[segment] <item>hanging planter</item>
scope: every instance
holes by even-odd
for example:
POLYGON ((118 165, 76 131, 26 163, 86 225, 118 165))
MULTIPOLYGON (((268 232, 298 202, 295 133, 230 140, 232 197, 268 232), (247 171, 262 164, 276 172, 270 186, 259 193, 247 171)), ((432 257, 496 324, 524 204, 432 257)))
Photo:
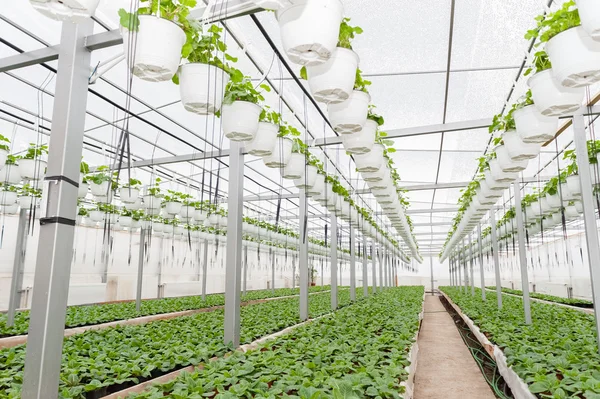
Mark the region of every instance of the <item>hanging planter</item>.
POLYGON ((291 139, 283 137, 277 139, 274 146, 272 155, 263 158, 263 161, 267 167, 272 168, 282 168, 286 166, 292 156, 293 142, 291 139))
POLYGON ((125 54, 133 74, 143 80, 154 82, 158 82, 171 80, 177 71, 180 63, 182 48, 186 41, 186 36, 184 32, 175 22, 152 15, 139 15, 139 26, 137 32, 131 32, 125 27, 123 31, 123 38, 125 54))
POLYGON ((133 203, 124 203, 124 205, 123 205, 127 210, 132 211, 138 210, 142 208, 142 202, 141 198, 139 198, 133 203))
POLYGON ((193 218, 196 222, 201 223, 205 221, 206 219, 206 213, 201 209, 195 209, 194 211, 193 218))
POLYGON ((562 207, 561 200, 561 199, 558 193, 553 195, 547 194, 545 198, 547 204, 550 209, 554 211, 558 210, 562 207))
POLYGON ((528 160, 518 161, 513 161, 511 158, 505 145, 497 146, 495 150, 497 158, 498 165, 503 172, 508 173, 516 173, 526 169, 528 164, 528 160))
MULTIPOLYGON (((8 150, 2 149, 0 147, 0 170, 4 168, 9 154, 8 150)), ((3 146, 1 138, 4 137, 0 135, 0 146, 3 146)))
POLYGON ((93 195, 97 197, 106 197, 109 192, 110 182, 111 181, 103 181, 103 182, 98 184, 98 183, 91 182, 90 185, 90 189, 93 195))
POLYGON ((584 30, 595 40, 600 40, 600 3, 594 0, 576 0, 576 3, 581 21, 581 25, 584 30))
POLYGON ((358 56, 354 51, 345 48, 337 47, 330 59, 324 63, 313 66, 308 66, 306 70, 309 86, 312 94, 317 101, 328 104, 335 104, 342 103, 349 99, 353 91, 359 60, 358 56))
POLYGON ((39 12, 49 18, 60 21, 68 21, 78 23, 94 15, 99 3, 99 0, 30 0, 30 4, 39 12))
POLYGON ((555 226, 563 225, 562 224, 562 214, 563 213, 560 212, 552 214, 552 220, 555 226))
POLYGON ((208 223, 209 226, 217 226, 219 223, 219 215, 217 214, 212 214, 206 219, 205 223, 208 223))
POLYGON ((489 161, 489 168, 491 175, 494 180, 499 182, 510 183, 516 180, 519 175, 515 172, 504 172, 501 168, 499 163, 497 159, 493 159, 489 161))
POLYGON ((122 227, 131 227, 132 225, 132 217, 130 216, 120 216, 118 220, 119 225, 122 227))
POLYGON ((326 62, 335 50, 338 41, 339 29, 343 16, 343 6, 340 0, 294 0, 293 4, 281 9, 276 14, 278 21, 284 50, 292 62, 301 65, 313 66, 326 62))
POLYGON ((375 172, 379 170, 383 164, 384 157, 383 159, 384 146, 380 144, 374 144, 371 151, 365 154, 357 154, 354 158, 358 172, 375 172))
POLYGON ((339 103, 330 103, 328 106, 328 112, 333 129, 340 134, 352 134, 360 132, 367 121, 368 107, 372 97, 369 94, 359 90, 353 90, 349 97, 346 101, 339 103))
POLYGON ((225 89, 230 80, 229 74, 222 69, 212 65, 201 63, 189 63, 181 66, 179 72, 179 83, 181 100, 182 104, 187 111, 202 115, 212 115, 221 109, 225 89))
POLYGON ((503 191, 509 187, 510 185, 510 180, 509 182, 503 181, 496 181, 492 175, 490 169, 486 170, 484 175, 485 177, 485 181, 490 190, 497 191, 503 191))
POLYGON ((0 188, 0 205, 5 206, 10 206, 16 203, 18 195, 16 189, 16 187, 3 185, 0 188))
POLYGON ((159 197, 152 195, 146 195, 143 197, 144 207, 148 210, 160 210, 162 206, 162 199, 159 197))
POLYGON ((263 157, 269 156, 273 154, 274 149, 278 133, 279 133, 279 126, 273 123, 261 122, 260 121, 257 132, 253 140, 246 145, 246 149, 249 154, 254 156, 263 157))
POLYGON ((365 154, 371 152, 375 142, 378 125, 375 121, 367 120, 361 131, 353 134, 346 134, 342 136, 342 142, 345 150, 351 154, 365 154))
POLYGON ((307 195, 310 196, 316 196, 318 197, 322 195, 322 194, 325 190, 325 175, 318 173, 315 179, 313 186, 308 188, 307 191, 307 195))
POLYGON ((371 181, 367 182, 368 187, 373 190, 379 189, 383 189, 388 187, 393 184, 392 183, 389 179, 383 179, 379 181, 371 181))
POLYGON ((568 189, 571 194, 575 196, 580 196, 581 194, 581 188, 580 179, 578 175, 571 175, 566 178, 567 184, 568 189))
POLYGON ((224 135, 231 141, 240 142, 253 140, 258 130, 259 124, 259 118, 262 110, 260 106, 254 103, 246 101, 234 101, 233 103, 223 105, 222 110, 222 123, 224 135))
POLYGON ((104 221, 105 217, 105 212, 97 210, 93 210, 89 212, 89 218, 94 222, 100 222, 104 221))
POLYGON ((196 212, 195 206, 183 205, 179 211, 179 215, 183 218, 192 219, 194 216, 196 212))
POLYGON ((531 90, 534 105, 542 115, 550 117, 557 116, 571 115, 581 107, 585 93, 585 88, 573 88, 565 87, 558 83, 554 78, 552 69, 548 69, 537 73, 528 80, 528 84, 531 90))
POLYGON ((515 130, 508 130, 501 135, 506 149, 511 160, 517 162, 532 159, 537 157, 541 149, 541 145, 532 143, 524 143, 515 130))
POLYGON ((541 197, 539 201, 541 207, 541 211, 542 215, 546 216, 552 214, 554 210, 550 205, 547 200, 546 197, 541 197))
POLYGON ((139 198, 140 191, 138 188, 128 187, 123 187, 119 189, 120 200, 125 203, 135 203, 139 198))
POLYGON ((570 205, 565 208, 565 217, 570 220, 576 219, 579 218, 580 214, 577 209, 575 205, 570 205))
POLYGON ((295 186, 299 189, 308 190, 314 186, 316 182, 318 174, 318 167, 311 165, 307 165, 305 172, 303 177, 299 179, 295 179, 294 182, 295 186))
POLYGON ((551 38, 546 45, 546 50, 551 63, 554 77, 560 85, 567 87, 585 87, 600 81, 600 42, 593 39, 580 25, 566 30, 551 38))
POLYGON ((577 199, 577 197, 571 193, 566 182, 564 182, 560 184, 560 191, 562 198, 562 202, 568 204, 568 203, 577 199))
POLYGON ((183 205, 179 202, 172 201, 168 201, 164 203, 165 207, 165 212, 170 215, 177 215, 180 211, 183 205))
POLYGON ((22 209, 26 209, 28 210, 32 208, 33 207, 31 206, 36 207, 39 202, 39 198, 29 195, 25 195, 27 196, 23 196, 19 197, 19 204, 22 209))
POLYGON ((384 166, 375 172, 361 172, 361 176, 365 182, 370 183, 376 182, 385 181, 389 183, 391 179, 391 175, 390 171, 388 167, 384 166))
POLYGON ((14 184, 18 184, 21 180, 21 175, 20 175, 18 166, 14 164, 6 164, 5 167, 0 170, 0 183, 14 184))
POLYGON ((540 143, 542 144, 554 138, 558 128, 558 117, 550 117, 542 115, 534 105, 530 105, 514 111, 514 120, 516 125, 516 129, 521 139, 525 143, 540 143))
POLYGON ((286 179, 292 179, 290 180, 300 179, 304 176, 305 168, 305 156, 300 153, 292 153, 289 161, 281 171, 282 177, 286 179))
POLYGON ((37 180, 44 176, 45 174, 47 163, 39 159, 20 159, 18 167, 19 169, 19 173, 23 179, 32 180, 37 180))

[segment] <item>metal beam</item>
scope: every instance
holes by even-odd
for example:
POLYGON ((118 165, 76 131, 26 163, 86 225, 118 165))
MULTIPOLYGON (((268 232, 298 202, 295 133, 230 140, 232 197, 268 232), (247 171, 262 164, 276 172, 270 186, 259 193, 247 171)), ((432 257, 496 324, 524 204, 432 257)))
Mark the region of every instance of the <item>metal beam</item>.
POLYGON ((443 213, 447 213, 458 212, 459 208, 457 207, 447 207, 449 208, 444 208, 424 209, 420 209, 410 210, 406 211, 406 214, 422 214, 443 213))
MULTIPOLYGON (((294 199, 299 198, 299 194, 276 194, 272 195, 264 195, 252 196, 244 197, 243 201, 245 202, 258 201, 271 201, 280 199, 294 199)), ((296 217, 292 219, 297 219, 297 217, 296 217)))
POLYGON ((451 226, 452 224, 452 222, 435 222, 433 223, 415 223, 414 222, 413 227, 421 227, 440 226, 451 226))
MULTIPOLYGON (((221 151, 202 152, 204 153, 198 152, 190 154, 159 158, 136 161, 131 162, 131 164, 125 163, 121 165, 121 169, 134 168, 138 168, 155 166, 202 160, 211 159, 230 156, 230 150, 219 150, 221 151)), ((120 166, 116 164, 111 167, 112 170, 117 170, 120 166)), ((96 167, 90 169, 90 171, 94 171, 98 168, 96 167)))

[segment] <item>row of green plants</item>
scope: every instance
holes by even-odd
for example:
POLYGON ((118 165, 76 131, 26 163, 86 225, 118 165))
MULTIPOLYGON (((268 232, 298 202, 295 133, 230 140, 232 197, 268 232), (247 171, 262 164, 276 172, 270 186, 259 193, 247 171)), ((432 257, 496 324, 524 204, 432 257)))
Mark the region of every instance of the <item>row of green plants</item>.
MULTIPOLYGON (((28 147, 24 153, 17 155, 13 154, 9 154, 5 162, 6 165, 18 165, 18 161, 22 159, 33 160, 38 159, 48 154, 48 145, 42 144, 30 143, 28 147)), ((9 152, 11 151, 10 144, 10 140, 6 137, 0 134, 0 150, 4 151, 9 152)))
MULTIPOLYGON (((136 305, 134 301, 93 305, 71 306, 67 308, 65 327, 70 328, 93 325, 147 316, 207 308, 224 305, 225 301, 223 294, 210 294, 203 301, 202 296, 194 296, 143 300, 140 311, 136 311, 136 305)), ((29 319, 30 311, 18 311, 15 316, 15 324, 9 328, 6 323, 7 319, 4 313, 0 314, 0 337, 5 337, 26 334, 29 327, 29 319)), ((274 290, 263 290, 249 291, 241 297, 242 302, 295 295, 299 295, 299 289, 283 288, 274 290)), ((309 288, 309 293, 318 292, 329 289, 329 286, 314 286, 309 288)))
MULTIPOLYGON (((593 302, 587 300, 575 298, 567 298, 561 297, 545 294, 540 293, 530 292, 530 297, 546 301, 578 307, 587 308, 593 308, 593 302)), ((516 290, 502 287, 502 292, 513 295, 522 296, 522 290, 516 290)), ((487 288, 495 290, 495 287, 487 287, 487 288)))
POLYGON ((226 398, 339 398, 353 399, 364 398, 402 398, 405 391, 403 384, 409 375, 405 368, 410 364, 408 355, 419 327, 419 314, 422 309, 424 287, 400 287, 392 289, 358 302, 327 317, 296 329, 291 333, 262 345, 255 350, 208 362, 202 369, 190 374, 183 374, 173 381, 153 387, 144 393, 131 395, 130 399, 144 399, 168 397, 191 398, 211 397, 226 398))
MULTIPOLYGON (((203 363, 216 356, 223 356, 234 348, 223 343, 224 314, 221 309, 210 312, 134 326, 122 326, 80 334, 65 339, 63 346, 63 359, 60 378, 60 398, 86 399, 100 397, 187 366, 203 363)), ((299 322, 299 298, 290 298, 241 307, 241 343, 245 344, 299 322)), ((20 396, 26 347, 23 345, 0 351, 0 399, 16 399, 20 396)), ((314 295, 309 297, 309 312, 311 317, 317 317, 330 312, 329 295, 314 295)), ((349 304, 349 290, 339 292, 340 304, 349 304)))
POLYGON ((600 397, 600 357, 596 340, 594 317, 583 312, 555 305, 533 302, 531 308, 533 324, 525 325, 522 299, 503 294, 503 310, 498 310, 494 293, 488 292, 487 301, 481 300, 481 293, 479 289, 475 296, 463 293, 456 287, 442 287, 442 289, 481 330, 491 341, 502 349, 507 358, 508 364, 528 386, 530 391, 539 398, 550 398, 555 399, 578 398, 595 399, 600 397))

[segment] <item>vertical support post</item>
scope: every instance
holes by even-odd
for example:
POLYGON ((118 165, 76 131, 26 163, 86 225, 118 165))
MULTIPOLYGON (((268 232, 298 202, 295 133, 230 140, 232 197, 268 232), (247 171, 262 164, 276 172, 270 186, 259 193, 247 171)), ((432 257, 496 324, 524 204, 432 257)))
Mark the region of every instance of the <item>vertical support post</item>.
POLYGON ((468 294, 469 278, 469 274, 467 266, 467 262, 468 262, 467 258, 467 254, 466 247, 464 239, 463 238, 461 252, 462 250, 462 256, 461 258, 463 262, 464 282, 465 295, 467 292, 468 294))
POLYGON ((207 278, 208 258, 208 238, 205 238, 204 241, 203 261, 202 268, 203 269, 202 274, 202 300, 205 301, 206 299, 207 278))
POLYGON ((454 286, 454 271, 453 258, 451 255, 448 260, 449 260, 449 266, 450 284, 452 286, 454 286))
POLYGON ((141 306, 143 283, 143 274, 144 262, 145 240, 145 229, 141 227, 140 232, 140 244, 138 264, 137 284, 136 289, 136 311, 139 313, 141 310, 141 306))
POLYGON ((379 260, 379 277, 380 275, 379 283, 379 288, 381 292, 383 291, 384 287, 384 282, 385 280, 383 263, 384 261, 383 250, 381 246, 381 244, 378 250, 379 260))
MULTIPOLYGON (((592 297, 595 304, 600 304, 600 250, 598 233, 595 215, 594 197, 592 190, 592 177, 590 171, 584 119, 583 115, 579 114, 573 117, 573 123, 574 139, 576 150, 578 170, 581 187, 584 216, 586 239, 592 291, 592 297)), ((597 338, 600 347, 600 306, 594 306, 595 319, 597 338)))
POLYGON ((356 301, 356 262, 355 255, 356 257, 355 250, 355 231, 353 226, 350 226, 350 285, 350 295, 351 301, 356 301))
POLYGON ((460 251, 461 250, 457 251, 457 255, 455 268, 456 268, 458 273, 457 274, 458 278, 457 282, 457 286, 458 288, 459 286, 461 293, 463 288, 462 286, 462 282, 461 263, 460 251))
POLYGON ((276 256, 275 252, 271 246, 269 249, 269 253, 271 260, 271 289, 274 296, 275 293, 275 256, 276 256))
POLYGON ((496 221, 495 212, 493 209, 490 213, 491 235, 493 257, 496 285, 496 289, 498 308, 501 311, 503 306, 502 297, 502 291, 500 270, 499 259, 499 251, 497 238, 496 221))
POLYGON ((432 297, 434 294, 434 282, 433 265, 433 256, 430 256, 430 264, 431 282, 431 291, 432 297))
POLYGON ((481 225, 479 222, 478 227, 478 252, 479 256, 480 274, 481 284, 482 296, 482 300, 486 302, 486 292, 485 281, 484 260, 483 256, 482 237, 482 232, 481 225))
POLYGON ((248 245, 245 245, 243 251, 244 251, 243 256, 243 265, 244 269, 243 276, 243 295, 246 295, 247 289, 247 282, 248 262, 248 245))
POLYGON ((241 143, 232 141, 229 170, 229 188, 227 228, 226 280, 225 293, 224 344, 233 344, 234 348, 240 345, 240 306, 241 298, 240 293, 242 254, 242 229, 243 207, 244 165, 244 158, 241 143))
POLYGON ((376 273, 377 265, 377 256, 374 242, 372 242, 371 247, 372 268, 373 279, 372 280, 373 293, 377 293, 377 271, 376 273))
POLYGON ((367 245, 367 239, 366 235, 363 235, 363 263, 362 275, 363 281, 363 293, 364 297, 368 297, 368 273, 367 266, 368 262, 367 245))
MULTIPOLYGON (((525 248, 524 226, 521 199, 520 186, 518 182, 514 182, 513 185, 514 190, 515 208, 517 224, 517 228, 520 264, 522 285, 522 291, 525 320, 526 324, 532 324, 529 289, 529 284, 527 266, 527 256, 525 248)), ((587 149, 586 151, 586 157, 587 155, 587 149)))
POLYGON ((473 251, 471 234, 468 235, 469 254, 470 276, 471 293, 473 297, 475 294, 474 273, 474 256, 473 251))
POLYGON ((85 46, 85 38, 93 33, 93 21, 88 19, 78 24, 63 22, 62 27, 56 82, 46 181, 46 196, 43 200, 35 274, 30 322, 30 330, 25 363, 22 399, 40 399, 58 396, 66 313, 73 248, 80 163, 83 146, 83 135, 85 124, 91 54, 85 46))
POLYGON ((296 281, 295 277, 296 271, 296 256, 294 253, 292 256, 292 288, 295 289, 296 287, 296 281))
MULTIPOLYGON (((308 261, 309 257, 308 252, 307 213, 307 208, 308 204, 305 190, 301 189, 299 196, 299 207, 300 245, 299 251, 300 301, 300 317, 301 321, 307 320, 309 316, 308 308, 309 306, 308 294, 309 288, 309 270, 308 261)), ((321 263, 321 275, 323 281, 323 263, 321 263)))
POLYGON ((336 310, 338 307, 338 257, 337 259, 338 252, 337 248, 338 242, 338 235, 337 218, 333 211, 330 215, 331 223, 331 246, 330 250, 331 268, 331 306, 332 310, 336 310))
POLYGON ((13 262, 13 268, 9 301, 9 306, 7 314, 7 327, 13 327, 16 309, 20 307, 23 281, 23 270, 26 251, 28 218, 26 209, 20 209, 17 234, 17 239, 15 249, 15 254, 13 262))

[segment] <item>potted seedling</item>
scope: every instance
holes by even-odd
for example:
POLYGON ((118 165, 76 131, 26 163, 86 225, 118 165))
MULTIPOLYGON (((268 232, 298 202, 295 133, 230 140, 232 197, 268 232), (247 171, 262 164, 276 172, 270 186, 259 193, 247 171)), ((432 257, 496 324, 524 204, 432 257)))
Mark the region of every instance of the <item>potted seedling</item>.
POLYGON ((253 140, 247 143, 246 149, 250 155, 261 157, 271 156, 273 153, 278 134, 279 134, 279 126, 281 123, 281 115, 277 112, 271 110, 269 106, 264 106, 259 117, 259 124, 257 132, 253 140))
POLYGON ((334 130, 340 134, 349 135, 354 135, 361 131, 367 122, 369 110, 369 106, 371 99, 367 89, 371 82, 363 78, 361 70, 357 68, 355 77, 354 88, 350 96, 346 101, 339 103, 332 103, 328 105, 328 113, 334 130))
POLYGON ((600 42, 594 40, 582 26, 578 10, 573 0, 563 3, 561 8, 554 12, 537 18, 537 27, 529 31, 525 37, 529 39, 537 38, 542 43, 546 43, 546 50, 552 66, 553 75, 559 84, 566 87, 584 87, 600 81, 600 42))
POLYGON ((595 40, 600 40, 600 3, 594 0, 576 0, 576 3, 581 21, 581 25, 586 32, 595 40))
POLYGON ((95 209, 89 211, 89 218, 94 222, 101 222, 105 220, 106 213, 108 209, 106 205, 106 204, 101 203, 97 203, 95 209))
POLYGON ((191 220, 194 216, 196 209, 196 204, 193 199, 191 195, 187 194, 181 194, 180 198, 182 202, 182 206, 180 210, 179 214, 183 221, 187 221, 191 220))
POLYGON ((0 205, 5 206, 11 206, 16 203, 19 191, 17 187, 14 185, 6 183, 0 183, 0 205))
POLYGON ((34 143, 30 143, 28 148, 25 154, 18 157, 19 161, 19 173, 23 179, 36 180, 45 174, 47 162, 41 158, 48 154, 48 145, 38 145, 34 143))
POLYGON ((0 183, 18 184, 22 180, 19 172, 18 163, 18 158, 13 155, 8 155, 5 164, 4 168, 0 169, 0 183))
POLYGON ((567 176, 566 181, 567 186, 570 193, 575 196, 581 196, 581 188, 580 179, 578 173, 578 169, 575 150, 567 150, 564 152, 563 159, 571 162, 567 167, 566 172, 567 176))
POLYGON ((293 139, 301 136, 301 132, 291 125, 285 122, 282 122, 279 128, 279 133, 273 149, 272 155, 264 157, 263 161, 266 166, 270 168, 284 168, 290 160, 294 146, 294 142, 293 139))
MULTIPOLYGON (((493 122, 489 129, 490 134, 494 134, 496 132, 501 132, 501 140, 494 139, 495 145, 502 145, 506 150, 511 161, 516 162, 526 161, 537 157, 541 149, 541 144, 529 143, 524 143, 517 132, 513 114, 513 107, 506 115, 498 114, 493 118, 493 122)), ((500 157, 500 153, 498 148, 495 149, 499 160, 502 165, 502 160, 500 157)), ((503 169, 506 172, 510 172, 514 170, 507 170, 503 169)))
POLYGON ((133 212, 129 210, 125 209, 123 209, 120 213, 119 217, 118 222, 121 227, 131 227, 132 223, 133 212))
POLYGON ((77 213, 77 219, 76 217, 77 224, 82 226, 85 225, 85 218, 88 218, 89 216, 89 211, 85 208, 81 206, 78 206, 77 213))
POLYGON ((293 139, 294 144, 293 144, 291 157, 285 167, 281 169, 281 174, 283 178, 288 179, 294 180, 303 178, 305 173, 306 157, 305 152, 307 147, 306 146, 299 137, 293 139))
MULTIPOLYGON (((356 166, 358 172, 375 172, 379 170, 384 163, 384 159, 383 155, 385 148, 383 141, 385 136, 382 136, 380 133, 378 143, 374 144, 370 152, 363 154, 356 154, 354 158, 356 166)), ((393 144, 393 141, 390 143, 393 144)))
POLYGON ((140 190, 143 183, 139 180, 134 178, 130 178, 128 182, 120 187, 119 192, 120 196, 120 200, 125 203, 134 203, 139 200, 140 190))
POLYGON ((359 61, 359 57, 352 49, 351 42, 355 35, 362 33, 361 27, 352 27, 347 23, 351 20, 345 17, 340 26, 338 45, 330 58, 324 63, 317 65, 304 67, 301 72, 301 77, 308 81, 311 92, 317 101, 329 104, 337 104, 348 100, 353 92, 359 61))
POLYGON ((78 23, 93 16, 100 0, 70 0, 66 1, 62 0, 29 0, 30 4, 39 12, 49 18, 60 21, 68 21, 78 23))
POLYGON ((148 211, 153 210, 160 210, 162 206, 162 198, 160 186, 161 179, 156 177, 154 185, 147 188, 146 193, 143 198, 144 206, 148 211))
POLYGON ((512 112, 517 132, 524 143, 545 143, 553 139, 558 129, 558 117, 548 116, 542 115, 533 103, 531 89, 525 95, 515 103, 509 113, 512 112))
POLYGON ((0 134, 0 170, 4 167, 10 150, 10 140, 4 136, 0 134))
MULTIPOLYGON (((224 134, 229 140, 239 142, 253 140, 258 130, 259 123, 259 119, 262 109, 259 103, 265 100, 261 92, 256 89, 249 77, 244 76, 242 72, 236 69, 232 69, 230 82, 228 84, 225 93, 222 110, 216 114, 222 118, 222 125, 224 134)), ((265 84, 260 84, 259 88, 270 93, 270 87, 265 84)))
POLYGON ((98 198, 103 198, 103 202, 110 203, 109 197, 112 197, 112 191, 117 189, 116 177, 116 173, 110 171, 110 167, 104 165, 97 168, 96 172, 94 172, 87 176, 88 183, 90 184, 90 189, 93 195, 98 198))
POLYGON ((149 219, 142 210, 133 210, 132 213, 132 221, 131 228, 134 229, 140 228, 143 224, 145 229, 147 226, 147 220, 149 219))
POLYGON ((38 203, 42 196, 42 190, 34 187, 28 184, 24 184, 21 189, 19 199, 19 203, 22 209, 31 209, 33 205, 35 207, 38 203))
POLYGON ((308 148, 305 144, 301 142, 300 144, 302 147, 301 152, 306 158, 306 164, 303 177, 294 180, 294 183, 297 188, 303 190, 307 190, 307 195, 314 186, 315 186, 319 172, 323 170, 323 163, 314 155, 309 152, 308 148))
POLYGON ((293 63, 310 66, 321 64, 327 61, 335 50, 338 40, 340 24, 343 18, 343 6, 341 0, 308 0, 304 1, 295 1, 290 5, 276 12, 284 50, 293 63))
POLYGON ((189 17, 190 10, 196 6, 196 0, 177 1, 173 0, 141 0, 145 5, 132 14, 123 9, 119 10, 120 23, 122 27, 125 54, 134 75, 144 80, 155 82, 171 80, 178 69, 182 57, 187 58, 193 48, 192 43, 196 32, 199 28, 198 22, 189 17))
POLYGON ((356 155, 365 154, 370 152, 375 142, 381 138, 387 136, 387 134, 383 132, 379 132, 378 128, 383 125, 384 121, 383 117, 374 113, 374 106, 369 106, 368 108, 367 119, 363 127, 359 132, 349 135, 347 134, 342 136, 342 141, 344 148, 349 154, 356 155))
POLYGON ((573 88, 565 87, 558 83, 554 78, 551 63, 545 50, 539 50, 534 55, 532 66, 525 71, 524 76, 528 76, 534 73, 527 81, 532 93, 532 99, 537 110, 544 116, 556 116, 571 115, 581 107, 585 93, 585 88, 573 88))
POLYGON ((171 190, 167 190, 167 194, 164 197, 164 202, 163 206, 166 213, 170 215, 176 215, 180 212, 183 202, 182 196, 185 194, 171 190))
POLYGON ((80 173, 78 193, 78 198, 82 198, 81 199, 85 198, 88 192, 89 188, 89 183, 87 179, 87 175, 89 174, 89 165, 85 162, 82 160, 80 164, 80 173))
POLYGON ((222 28, 216 25, 210 25, 205 32, 199 28, 193 32, 193 38, 191 42, 191 50, 187 56, 188 63, 181 66, 178 73, 173 77, 173 81, 180 86, 181 101, 184 107, 188 111, 202 115, 215 114, 221 107, 224 93, 230 78, 229 74, 231 69, 228 63, 223 61, 237 62, 237 59, 226 53, 227 45, 221 39, 222 28))
POLYGON ((312 187, 308 188, 306 194, 309 196, 313 196, 318 198, 322 196, 325 191, 325 180, 326 176, 324 171, 316 165, 318 169, 316 177, 314 183, 312 187))

